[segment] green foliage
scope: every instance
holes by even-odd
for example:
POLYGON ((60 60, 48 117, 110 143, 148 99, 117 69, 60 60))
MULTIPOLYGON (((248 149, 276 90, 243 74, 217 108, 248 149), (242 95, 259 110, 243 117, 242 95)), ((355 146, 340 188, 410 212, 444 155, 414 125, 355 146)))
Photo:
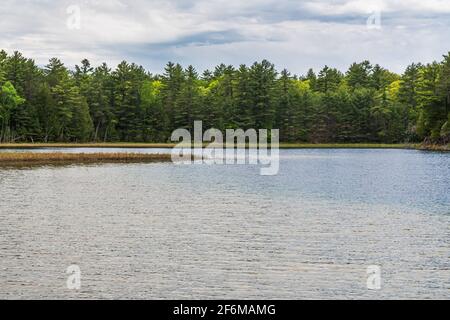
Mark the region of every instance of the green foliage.
POLYGON ((316 87, 319 92, 326 93, 330 91, 335 91, 339 86, 344 78, 343 74, 339 71, 336 69, 325 66, 320 72, 317 79, 316 87))
POLYGON ((165 141, 170 133, 168 131, 168 116, 164 109, 163 101, 161 93, 163 89, 163 85, 162 82, 158 80, 154 81, 147 80, 143 82, 140 90, 141 102, 141 108, 143 111, 143 141, 156 142, 165 141))
POLYGON ((2 142, 10 140, 11 134, 11 130, 10 123, 11 115, 19 105, 23 103, 24 99, 17 94, 16 90, 11 82, 7 80, 0 88, 0 121, 1 125, 0 138, 0 142, 2 142))
POLYGON ((450 143, 450 53, 444 56, 444 60, 442 64, 442 67, 438 82, 438 94, 441 98, 445 107, 442 111, 442 117, 446 112, 447 116, 447 120, 442 127, 441 134, 441 138, 443 143, 450 143))
POLYGON ((372 67, 369 61, 365 61, 358 64, 356 63, 352 64, 349 69, 346 76, 348 85, 353 88, 369 87, 371 84, 371 77, 372 67))
POLYGON ((203 120, 205 128, 216 128, 222 130, 230 128, 279 128, 282 142, 345 143, 390 143, 423 141, 446 142, 450 141, 450 54, 444 56, 443 62, 425 65, 411 64, 401 76, 366 61, 352 64, 345 74, 336 69, 326 66, 317 74, 311 69, 303 76, 291 75, 287 69, 278 74, 273 64, 265 60, 237 68, 221 64, 212 71, 206 70, 201 75, 191 66, 184 70, 180 64, 168 63, 162 75, 151 75, 140 66, 123 61, 112 71, 105 63, 94 68, 86 58, 70 72, 59 59, 54 58, 42 69, 16 51, 10 55, 0 50, 0 112, 1 130, 0 141, 5 142, 100 142, 167 142, 172 131, 179 128, 192 129, 194 120, 203 120))

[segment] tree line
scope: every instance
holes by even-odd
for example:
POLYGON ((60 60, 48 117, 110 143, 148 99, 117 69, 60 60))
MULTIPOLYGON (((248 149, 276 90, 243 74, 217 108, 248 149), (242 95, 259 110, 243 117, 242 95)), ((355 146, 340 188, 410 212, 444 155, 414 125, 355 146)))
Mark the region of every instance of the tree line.
POLYGON ((281 142, 339 143, 364 142, 390 143, 426 141, 436 143, 448 143, 450 139, 450 53, 444 56, 442 61, 426 64, 412 63, 401 76, 367 61, 353 63, 345 73, 327 66, 317 73, 310 69, 306 75, 293 75, 286 70, 278 72, 273 64, 265 60, 249 66, 242 65, 237 68, 223 64, 199 74, 192 65, 184 69, 180 64, 168 63, 163 74, 152 74, 134 63, 122 62, 113 70, 106 64, 94 67, 85 59, 71 71, 58 59, 53 57, 43 69, 17 51, 10 55, 0 50, 0 142, 167 142, 173 130, 181 128, 192 130, 194 120, 202 120, 205 128, 229 129, 252 128, 280 129, 281 142))

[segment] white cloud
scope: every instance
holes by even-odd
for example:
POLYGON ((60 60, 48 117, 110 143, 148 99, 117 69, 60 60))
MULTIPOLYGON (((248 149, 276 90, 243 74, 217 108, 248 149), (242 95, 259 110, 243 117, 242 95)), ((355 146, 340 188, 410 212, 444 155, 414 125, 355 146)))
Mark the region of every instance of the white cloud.
POLYGON ((306 1, 288 0, 261 0, 253 1, 231 0, 170 0, 84 0, 3 0, 0 9, 0 47, 9 51, 18 50, 44 64, 51 56, 59 57, 71 67, 85 57, 96 63, 107 62, 114 65, 124 58, 139 63, 155 72, 161 71, 165 62, 172 60, 186 64, 190 63, 202 70, 222 62, 234 64, 248 63, 264 58, 274 61, 280 68, 285 66, 295 73, 301 73, 311 66, 318 68, 326 64, 344 69, 353 61, 369 59, 400 72, 411 61, 430 61, 438 58, 450 49, 446 46, 450 39, 450 0, 310 0, 306 1), (79 5, 81 9, 81 30, 71 30, 66 27, 68 16, 66 10, 69 5, 79 5), (379 9, 382 13, 382 30, 367 30, 365 23, 371 12, 379 9))
POLYGON ((348 14, 362 14, 370 12, 374 10, 380 10, 387 13, 391 12, 406 13, 419 13, 423 14, 438 13, 450 13, 450 1, 446 0, 429 0, 425 1, 421 0, 332 0, 328 1, 318 0, 311 0, 305 2, 305 7, 317 13, 325 15, 348 14))

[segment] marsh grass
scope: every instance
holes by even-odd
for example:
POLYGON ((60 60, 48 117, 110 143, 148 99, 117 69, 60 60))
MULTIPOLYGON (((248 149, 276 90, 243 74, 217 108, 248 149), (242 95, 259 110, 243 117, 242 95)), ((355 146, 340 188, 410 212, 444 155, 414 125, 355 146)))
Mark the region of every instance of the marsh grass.
POLYGON ((0 166, 40 165, 49 165, 53 164, 57 165, 76 164, 113 163, 140 163, 163 162, 171 162, 171 154, 149 154, 127 153, 72 153, 36 153, 30 152, 28 153, 0 153, 0 166))
POLYGON ((335 143, 309 144, 305 143, 295 143, 285 144, 281 143, 280 148, 289 149, 412 149, 416 147, 416 145, 404 144, 384 144, 362 143, 341 143, 343 144, 335 143))
POLYGON ((0 149, 28 149, 51 148, 151 148, 173 148, 176 144, 154 143, 12 143, 10 144, 0 144, 0 149))
POLYGON ((419 145, 417 149, 427 151, 443 151, 450 152, 450 144, 444 145, 429 144, 425 145, 419 145))

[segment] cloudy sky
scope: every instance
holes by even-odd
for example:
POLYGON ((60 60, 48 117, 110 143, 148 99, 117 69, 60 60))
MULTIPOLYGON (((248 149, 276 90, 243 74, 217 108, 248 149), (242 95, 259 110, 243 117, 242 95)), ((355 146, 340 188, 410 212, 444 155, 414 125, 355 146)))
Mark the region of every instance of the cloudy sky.
POLYGON ((42 66, 51 57, 59 57, 70 67, 87 57, 95 64, 104 62, 114 66, 123 59, 140 64, 155 73, 160 72, 168 61, 180 62, 184 65, 192 64, 200 71, 223 62, 227 64, 248 64, 265 58, 275 63, 278 68, 287 68, 293 73, 302 74, 310 67, 317 69, 326 64, 344 70, 353 62, 368 59, 400 73, 411 62, 431 62, 450 50, 450 0, 248 0, 83 0, 2 0, 0 7, 0 48, 9 51, 19 50, 42 66))

